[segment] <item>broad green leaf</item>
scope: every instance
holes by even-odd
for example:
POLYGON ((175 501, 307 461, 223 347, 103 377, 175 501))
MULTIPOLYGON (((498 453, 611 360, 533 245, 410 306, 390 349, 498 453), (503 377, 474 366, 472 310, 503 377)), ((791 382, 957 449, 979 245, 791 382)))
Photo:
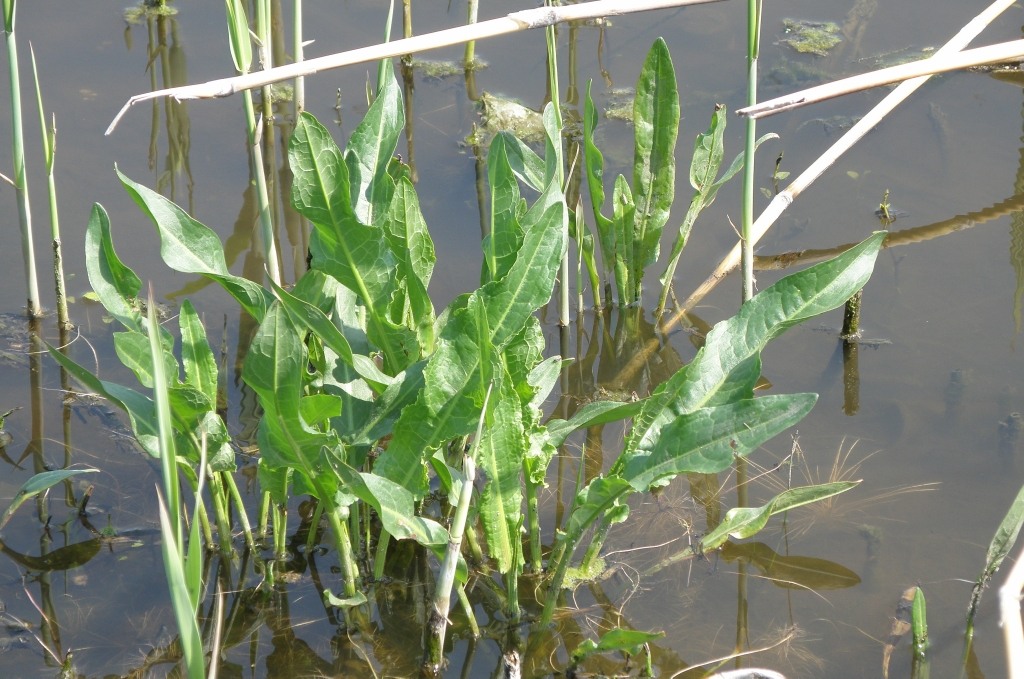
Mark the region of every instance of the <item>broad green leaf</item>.
POLYGON ((611 523, 624 521, 629 511, 628 505, 622 504, 622 500, 633 491, 627 480, 612 476, 598 476, 576 495, 575 505, 568 521, 565 532, 569 537, 566 544, 573 545, 586 529, 608 516, 607 520, 611 523))
POLYGON ((601 635, 599 641, 595 642, 589 639, 583 641, 571 654, 571 659, 574 664, 578 664, 582 662, 588 657, 595 654, 620 651, 629 655, 637 655, 645 644, 665 636, 664 632, 652 633, 626 629, 616 627, 601 635))
POLYGON ((190 301, 184 300, 179 313, 179 323, 182 345, 182 359, 186 383, 208 396, 211 403, 216 403, 217 396, 218 370, 215 356, 208 342, 206 332, 199 317, 190 301))
POLYGON ((328 605, 343 609, 356 607, 366 603, 367 599, 365 594, 358 590, 354 596, 346 598, 341 598, 336 596, 329 590, 325 589, 323 595, 324 602, 328 605))
POLYGON ((520 479, 526 443, 519 398, 512 387, 510 376, 502 371, 500 378, 495 380, 496 389, 492 391, 492 418, 478 442, 476 454, 478 467, 486 476, 487 481, 481 493, 479 509, 491 557, 495 559, 499 573, 509 573, 514 566, 518 553, 516 542, 521 540, 518 529, 522 515, 522 495, 520 479))
POLYGON ((46 471, 35 474, 23 483, 15 495, 11 503, 0 518, 0 530, 4 527, 18 508, 26 501, 71 477, 79 474, 99 472, 99 470, 91 468, 83 469, 65 469, 46 471))
POLYGON ((329 394, 315 393, 301 398, 299 410, 302 420, 310 425, 319 425, 331 418, 340 415, 342 406, 340 398, 329 394))
POLYGON ((602 214, 605 197, 605 192, 603 183, 604 163, 603 155, 594 141, 594 134, 597 124, 597 111, 591 95, 592 81, 588 81, 584 112, 584 141, 583 145, 584 155, 584 166, 590 200, 597 228, 598 239, 601 250, 606 282, 610 279, 615 263, 618 259, 616 235, 617 231, 613 228, 612 221, 602 214))
POLYGON ((741 560, 758 568, 767 580, 779 587, 816 591, 846 589, 860 584, 861 578, 853 571, 835 562, 812 557, 779 554, 763 543, 758 542, 740 543, 725 542, 719 554, 727 561, 741 560))
POLYGON ((395 435, 385 453, 377 460, 375 471, 418 493, 424 492, 423 463, 430 451, 447 439, 472 432, 477 423, 484 396, 484 386, 480 379, 479 313, 483 311, 486 317, 486 341, 494 352, 500 352, 520 331, 537 308, 549 301, 558 265, 565 247, 564 221, 566 209, 556 182, 552 184, 524 219, 525 236, 516 260, 506 277, 489 283, 453 306, 439 337, 437 349, 424 370, 424 389, 417 401, 405 409, 395 426, 395 435), (548 205, 540 212, 538 205, 548 205))
POLYGON ((415 515, 415 497, 406 489, 373 473, 360 473, 343 462, 328 456, 328 460, 331 466, 345 482, 347 489, 376 510, 385 529, 396 539, 412 539, 425 546, 440 545, 447 545, 450 536, 447 530, 437 522, 415 515))
POLYGON ((643 492, 660 479, 683 473, 718 473, 728 468, 737 456, 744 456, 771 438, 799 421, 810 411, 817 399, 816 394, 771 395, 702 409, 681 416, 662 428, 660 434, 647 449, 641 448, 625 459, 621 475, 638 491, 643 492))
POLYGON ((587 404, 574 414, 569 420, 553 419, 547 422, 546 426, 550 443, 556 446, 561 445, 570 434, 584 428, 622 420, 636 415, 643 408, 644 401, 628 402, 602 401, 596 401, 587 404))
POLYGON ((546 185, 544 181, 545 165, 544 160, 537 155, 533 150, 517 137, 509 134, 506 138, 506 153, 510 167, 517 178, 538 193, 542 193, 546 185))
POLYGON ((404 408, 414 402, 424 386, 423 371, 425 360, 413 365, 398 375, 379 398, 374 401, 372 412, 359 431, 351 436, 349 442, 354 445, 369 445, 391 433, 393 425, 404 408))
POLYGON ((657 259, 662 228, 667 221, 674 197, 675 181, 675 147, 679 129, 680 107, 675 72, 667 46, 662 38, 658 38, 651 47, 637 83, 634 104, 634 153, 633 186, 636 209, 634 249, 632 263, 632 275, 638 279, 632 283, 638 291, 643 270, 657 259))
POLYGON ((701 194, 706 194, 716 180, 724 155, 724 135, 727 119, 726 107, 722 105, 716 105, 709 128, 704 132, 698 135, 696 139, 689 174, 690 184, 695 191, 701 194))
POLYGON ((549 102, 545 105, 542 115, 542 119, 545 132, 545 153, 544 160, 545 164, 544 185, 548 186, 553 182, 560 182, 559 169, 565 167, 563 158, 562 131, 553 104, 549 102))
POLYGON ((407 345, 416 344, 410 330, 404 332, 389 320, 389 307, 397 288, 395 274, 398 263, 388 243, 385 229, 365 225, 359 221, 348 198, 349 169, 329 133, 315 118, 305 113, 299 117, 289 148, 289 160, 293 175, 292 199, 295 208, 313 222, 314 229, 310 244, 313 268, 322 270, 356 293, 367 310, 367 321, 370 339, 384 352, 386 372, 396 373, 418 358, 419 350, 407 345))
POLYGON ((612 469, 614 473, 624 458, 642 445, 649 448, 661 427, 679 415, 693 412, 712 403, 720 403, 719 394, 737 383, 737 373, 749 376, 750 364, 746 362, 761 352, 769 341, 797 323, 844 304, 869 278, 885 233, 879 232, 836 258, 813 266, 782 279, 744 304, 737 315, 714 326, 694 360, 656 388, 637 416, 626 442, 624 454, 612 469))
POLYGON ((612 222, 616 246, 614 266, 617 293, 619 304, 624 306, 639 299, 642 272, 635 269, 635 252, 638 247, 635 228, 636 208, 627 180, 620 174, 616 179, 613 190, 613 213, 612 222))
POLYGON ((396 256, 405 260, 411 271, 422 283, 425 288, 429 284, 436 261, 435 249, 426 223, 421 211, 419 201, 412 181, 407 177, 402 177, 397 183, 388 226, 388 234, 391 239, 392 249, 396 256))
POLYGON ((484 272, 482 283, 502 278, 506 275, 514 262, 523 237, 523 228, 519 221, 520 196, 518 184, 510 166, 506 152, 506 137, 512 137, 506 133, 499 133, 492 141, 487 154, 487 175, 491 194, 490 203, 490 231, 483 240, 484 258, 484 272))
POLYGON ((85 237, 85 262, 91 287, 106 310, 128 329, 141 332, 143 328, 142 315, 129 301, 136 299, 141 289, 141 281, 133 271, 122 263, 115 252, 112 240, 108 215, 102 206, 98 203, 93 206, 85 237))
MULTIPOLYGON (((150 354, 148 335, 141 332, 126 331, 113 333, 114 347, 120 361, 133 372, 141 385, 147 388, 153 388, 153 366, 150 354)), ((162 355, 165 372, 170 376, 177 377, 178 369, 177 361, 171 352, 164 349, 162 355)))
POLYGON ((324 448, 329 449, 338 446, 334 432, 318 432, 309 427, 301 418, 301 402, 303 395, 303 376, 306 365, 306 355, 297 330, 290 322, 280 303, 275 302, 268 311, 250 345, 243 368, 243 378, 258 394, 264 410, 258 435, 262 459, 272 467, 290 467, 300 472, 314 487, 319 498, 327 502, 333 502, 334 476, 322 473, 320 457, 324 448))
POLYGON ((270 302, 269 295, 263 287, 242 277, 232 275, 228 270, 219 238, 212 230, 195 220, 178 206, 158 193, 134 182, 117 169, 118 176, 126 190, 142 211, 150 217, 157 228, 161 242, 161 257, 170 268, 183 273, 195 273, 217 281, 254 319, 261 320, 270 302))
POLYGON ((394 182, 387 172, 388 165, 394 154, 400 136, 404 130, 405 121, 401 90, 396 80, 390 60, 381 61, 383 87, 348 141, 344 155, 350 186, 352 205, 357 219, 365 225, 380 226, 387 215, 395 188, 394 182))
POLYGON ((761 507, 739 507, 729 510, 721 524, 705 535, 701 541, 701 548, 706 551, 714 549, 725 543, 729 536, 739 539, 751 537, 762 530, 771 516, 801 506, 832 497, 856 487, 861 481, 838 482, 792 488, 781 493, 761 507))

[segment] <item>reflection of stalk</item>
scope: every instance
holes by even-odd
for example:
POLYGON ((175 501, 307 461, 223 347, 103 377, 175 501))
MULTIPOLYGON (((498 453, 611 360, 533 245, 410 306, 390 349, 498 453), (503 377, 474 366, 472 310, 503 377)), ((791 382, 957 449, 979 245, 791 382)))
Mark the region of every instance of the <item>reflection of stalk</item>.
POLYGON ((54 165, 56 141, 56 125, 54 116, 51 126, 47 127, 44 111, 35 56, 30 44, 30 48, 40 124, 44 160, 47 172, 51 239, 53 250, 53 267, 58 321, 60 328, 69 328, 70 324, 67 307, 60 234, 55 181, 53 170, 54 165))
POLYGON ((18 62, 15 22, 16 0, 3 0, 4 18, 8 52, 11 103, 12 147, 14 178, 13 184, 16 191, 22 239, 22 251, 25 270, 27 293, 27 313, 29 317, 39 317, 42 313, 39 298, 31 222, 31 216, 25 164, 20 87, 20 73, 18 62))

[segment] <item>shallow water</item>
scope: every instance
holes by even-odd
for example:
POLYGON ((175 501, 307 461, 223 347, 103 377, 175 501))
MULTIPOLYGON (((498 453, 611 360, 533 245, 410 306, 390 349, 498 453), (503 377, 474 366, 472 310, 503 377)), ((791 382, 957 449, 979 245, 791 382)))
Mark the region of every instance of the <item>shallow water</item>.
MULTIPOLYGON (((891 227, 948 233, 883 251, 864 294, 864 335, 887 342, 859 348, 857 404, 845 386, 838 312, 791 331, 764 353, 764 372, 775 393, 818 391, 821 401, 798 428, 803 461, 793 470, 794 480, 828 480, 838 455, 846 478, 864 479, 860 487, 826 507, 802 508, 745 547, 641 574, 704 529, 710 507, 693 500, 701 486, 724 487, 723 506, 735 504, 735 476, 678 481, 659 498, 646 497, 608 540, 608 562, 620 565, 612 578, 574 591, 557 632, 567 646, 612 625, 667 633, 651 648, 660 677, 730 653, 739 634, 752 649, 771 645, 795 625, 797 639, 744 662, 797 676, 879 677, 885 639, 902 591, 919 583, 927 595, 935 676, 958 675, 966 604, 993 531, 1021 486, 1023 464, 1000 441, 1000 422, 1023 409, 1019 287, 1024 286, 1024 218, 1010 209, 995 217, 987 207, 1022 200, 1021 88, 980 73, 958 73, 928 82, 799 199, 761 243, 760 254, 829 247, 861 239, 879 226, 873 212, 887 189, 893 204, 908 213, 891 227)), ((247 329, 221 291, 172 273, 158 260, 156 235, 119 186, 112 166, 174 199, 227 240, 232 270, 260 276, 263 265, 251 249, 255 225, 239 99, 137 106, 109 139, 101 134, 123 100, 156 84, 197 82, 230 74, 221 5, 180 1, 174 20, 126 27, 120 2, 100 1, 74 13, 52 0, 19 6, 20 46, 35 45, 47 110, 56 112, 59 135, 56 171, 73 318, 82 332, 71 348, 76 359, 91 366, 95 350, 103 379, 129 381, 112 354, 101 309, 81 297, 89 289, 80 253, 92 202, 109 210, 119 255, 174 306, 187 295, 204 315, 215 347, 224 333, 231 361, 247 329)), ((80 676, 164 676, 174 664, 173 630, 156 533, 155 469, 102 408, 82 403, 63 411, 57 367, 6 314, 0 350, 0 412, 21 406, 9 419, 0 497, 9 498, 32 472, 70 460, 102 471, 68 487, 77 501, 92 483, 89 525, 117 530, 125 539, 97 538, 56 488, 44 504, 27 503, 4 530, 0 590, 10 643, 0 642, 0 675, 51 677, 67 649, 80 676)), ((377 591, 372 617, 348 628, 320 603, 320 587, 338 586, 331 552, 289 562, 290 582, 272 594, 256 594, 252 563, 212 564, 226 586, 231 623, 223 671, 233 676, 414 676, 419 658, 420 621, 433 577, 416 558, 377 591)), ((675 60, 684 105, 679 160, 687 168, 693 137, 705 128, 715 101, 734 109, 743 101, 744 3, 733 2, 614 19, 603 34, 589 26, 576 32, 576 85, 593 78, 599 108, 615 88, 632 86, 651 40, 663 34, 675 60)), ((479 282, 479 221, 473 153, 461 143, 476 117, 463 80, 419 77, 415 81, 415 152, 420 200, 439 254, 432 290, 437 309, 479 282)), ((789 91, 777 69, 796 62, 840 74, 866 70, 860 59, 902 47, 938 46, 972 17, 962 3, 928 0, 881 3, 867 21, 859 47, 826 59, 796 57, 778 41, 785 16, 843 21, 854 2, 781 0, 764 6, 761 99, 789 91)), ((693 356, 693 333, 672 332, 638 371, 628 363, 651 334, 647 321, 587 313, 570 329, 569 352, 580 359, 568 374, 567 407, 602 394, 640 395, 693 356)), ((767 119, 758 129, 782 135, 759 154, 758 178, 768 188, 773 159, 784 150, 783 169, 799 173, 842 133, 814 120, 861 115, 885 93, 872 91, 767 119)), ((489 66, 477 75, 476 87, 540 107, 545 97, 544 35, 536 31, 477 46, 489 66)), ((366 44, 383 31, 382 3, 354 1, 306 7, 309 57, 366 44)), ((682 296, 702 280, 736 239, 726 217, 739 221, 739 182, 728 185, 695 227, 675 284, 682 296)), ((368 66, 317 75, 307 82, 308 109, 328 125, 341 91, 339 142, 363 115, 368 66)), ((481 594, 477 614, 490 637, 475 643, 455 618, 449 676, 495 676, 500 659, 501 619, 481 594)), ((623 433, 611 428, 571 444, 546 493, 546 526, 553 526, 585 445, 587 474, 609 464, 623 433)), ((972 676, 1006 676, 993 591, 983 601, 972 676)), ((773 469, 793 448, 784 435, 750 457, 751 501, 765 499, 786 481, 786 469, 773 469)), ((7 272, 0 313, 17 314, 23 303, 20 254, 12 216, 0 255, 0 270, 7 272)), ((49 269, 35 113, 26 122, 40 273, 49 269)), ((730 278, 697 309, 696 327, 732 315, 740 285, 730 278)), ((462 4, 418 3, 414 18, 417 33, 463 22, 462 4)), ((527 676, 548 676, 566 665, 566 652, 536 638, 526 660, 527 676)), ((230 372, 229 427, 243 445, 254 437, 251 409, 230 372)), ((600 130, 614 172, 626 171, 630 130, 624 122, 605 122, 600 130)), ((1018 38, 1022 21, 1015 8, 984 32, 980 44, 1018 38)), ((305 252, 294 234, 284 254, 287 279, 301 267, 305 252)), ((890 677, 910 676, 910 655, 905 639, 893 654, 890 677)), ((609 656, 585 667, 594 673, 626 673, 624 660, 609 656)), ((242 456, 240 488, 255 502, 254 466, 242 456)), ((561 32, 562 88, 569 87, 568 31, 561 32)), ((726 156, 739 151, 741 124, 731 117, 726 156)), ((550 347, 559 346, 553 312, 542 318, 550 347)), ((39 329, 51 344, 60 341, 51 317, 39 329)), ((13 191, 4 190, 0 202, 14 215, 13 191)), ((758 276, 762 288, 780 275, 766 270, 758 276)), ((458 58, 456 48, 429 57, 458 58)), ((534 5, 503 3, 501 12, 534 5)), ((484 4, 481 19, 498 15, 484 4)))

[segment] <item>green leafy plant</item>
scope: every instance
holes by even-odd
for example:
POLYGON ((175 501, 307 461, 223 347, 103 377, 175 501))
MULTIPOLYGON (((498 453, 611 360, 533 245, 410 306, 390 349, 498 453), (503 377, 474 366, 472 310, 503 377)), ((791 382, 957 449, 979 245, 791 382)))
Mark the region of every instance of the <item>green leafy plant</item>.
MULTIPOLYGON (((504 581, 503 607, 511 620, 519 617, 518 579, 527 568, 548 570, 541 625, 550 621, 568 571, 586 534, 596 532, 581 566, 592 572, 608 529, 628 516, 626 500, 688 472, 718 473, 803 417, 816 402, 813 394, 754 396, 764 346, 790 326, 841 304, 867 281, 883 236, 876 235, 837 258, 781 280, 744 305, 736 316, 715 326, 697 357, 637 402, 597 401, 568 418, 544 421, 543 405, 559 379, 562 359, 545 355, 544 337, 534 312, 549 302, 567 246, 568 210, 560 181, 561 131, 553 105, 544 109, 545 151, 541 157, 510 134, 498 134, 487 155, 492 211, 481 285, 436 315, 427 291, 434 263, 433 247, 407 167, 393 155, 404 124, 401 94, 389 64, 384 64, 376 99, 343 150, 311 115, 300 114, 289 147, 294 206, 312 225, 310 268, 289 291, 271 281, 269 289, 230 274, 217 236, 161 195, 119 174, 123 186, 158 229, 163 260, 173 269, 216 280, 258 323, 241 374, 263 407, 258 434, 260 483, 277 508, 299 493, 315 497, 337 550, 344 595, 324 594, 331 605, 358 606, 366 601, 359 586, 364 578, 381 576, 391 538, 416 541, 445 561, 437 589, 435 619, 446 618, 453 586, 465 604, 461 539, 475 545, 477 529, 486 537, 487 559, 504 581), (549 552, 544 553, 538 495, 560 446, 579 429, 625 419, 632 421, 623 449, 609 470, 579 487, 549 552), (440 497, 458 512, 450 534, 430 507, 431 471, 440 497), (520 181, 538 193, 531 205, 520 196, 520 181), (477 469, 488 481, 479 491, 473 483, 477 469), (374 559, 358 558, 375 547, 374 559)), ((167 374, 166 400, 100 380, 56 352, 51 353, 78 378, 125 409, 143 448, 162 460, 166 478, 177 466, 198 497, 205 477, 219 517, 224 497, 235 497, 226 473, 233 465, 222 423, 211 410, 217 373, 197 314, 186 301, 181 312, 182 360, 179 366, 171 336, 134 303, 142 282, 115 255, 106 216, 98 205, 89 226, 90 281, 109 313, 127 330, 114 336, 118 355, 144 387, 159 389, 159 372, 167 374)), ((639 276, 655 255, 673 189, 666 181, 674 140, 652 129, 634 175, 635 191, 617 181, 616 224, 628 225, 638 250, 613 261, 626 273, 616 281, 630 300, 639 296, 639 276)), ((745 537, 758 532, 773 513, 849 489, 835 485, 789 490, 761 509, 731 512, 718 533, 745 537)), ((671 62, 662 44, 651 51, 640 109, 649 126, 672 114, 671 62)), ((195 583, 186 571, 177 576, 172 551, 166 560, 182 606, 193 601, 195 583)), ((181 562, 191 566, 174 520, 180 501, 167 494, 167 529, 181 562)), ((721 155, 700 143, 705 178, 715 177, 721 155)), ((217 519, 222 546, 231 534, 226 517, 217 519)), ((437 666, 440 642, 426 664, 437 666)), ((699 202, 712 199, 711 183, 699 202)), ((707 539, 706 550, 725 543, 707 539)))

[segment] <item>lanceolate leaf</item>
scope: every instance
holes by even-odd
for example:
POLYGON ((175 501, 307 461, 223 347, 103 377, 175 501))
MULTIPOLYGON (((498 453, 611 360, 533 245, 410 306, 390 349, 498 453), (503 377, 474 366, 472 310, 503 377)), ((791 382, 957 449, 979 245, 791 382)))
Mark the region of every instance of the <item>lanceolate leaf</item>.
POLYGON ((431 520, 416 515, 413 495, 406 489, 375 474, 358 472, 344 463, 332 457, 327 458, 333 468, 345 482, 347 489, 376 510, 385 529, 396 539, 412 539, 423 545, 446 545, 449 539, 449 533, 439 524, 431 520))
POLYGON ((386 171, 393 156, 405 124, 401 90, 396 80, 390 60, 381 62, 383 87, 350 138, 344 154, 351 185, 352 205, 357 219, 365 225, 381 226, 388 212, 395 187, 394 182, 386 171))
POLYGON ((517 557, 516 541, 521 540, 517 528, 522 516, 522 496, 520 478, 526 447, 526 441, 519 398, 512 388, 510 376, 502 369, 500 378, 495 380, 497 388, 492 394, 492 399, 496 399, 492 409, 493 419, 484 430, 477 449, 477 468, 485 474, 487 481, 480 497, 480 512, 491 557, 496 560, 499 572, 508 573, 514 565, 517 557))
POLYGON ((625 460, 622 476, 638 491, 645 491, 658 480, 683 473, 717 473, 728 468, 737 456, 744 456, 777 434, 796 423, 810 411, 817 398, 816 394, 771 395, 703 409, 679 417, 661 429, 660 435, 648 450, 640 449, 625 460))
POLYGON ((128 329, 143 332, 142 314, 128 300, 137 299, 141 286, 141 281, 133 271, 122 263, 114 250, 108 216, 102 205, 94 204, 86 232, 85 243, 86 266, 90 284, 106 310, 128 329))
POLYGON ((212 403, 216 403, 218 370, 214 354, 208 342, 205 330, 199 317, 190 301, 184 300, 179 315, 179 325, 182 341, 182 360, 187 384, 205 394, 212 403))
MULTIPOLYGON (((289 149, 289 161, 294 176, 292 198, 295 208, 313 222, 314 230, 310 245, 313 267, 324 271, 357 294, 367 308, 370 339, 384 352, 386 370, 394 374, 419 357, 419 350, 405 345, 415 343, 408 332, 403 333, 389 321, 389 306, 398 288, 395 275, 398 263, 387 241, 387 234, 383 228, 370 226, 360 222, 348 198, 349 170, 333 140, 325 128, 311 116, 304 113, 299 118, 289 149)), ((360 162, 361 170, 370 171, 371 164, 364 167, 360 162)))
POLYGON ((196 273, 217 281, 254 318, 261 320, 270 302, 269 295, 263 287, 247 279, 233 275, 228 271, 221 242, 214 232, 191 217, 178 206, 161 195, 131 180, 117 170, 122 184, 139 207, 154 221, 161 239, 161 257, 170 268, 183 273, 196 273))
POLYGON ((480 379, 481 329, 477 320, 482 312, 486 318, 485 342, 490 345, 488 352, 500 352, 518 333, 536 309, 548 301, 565 243, 564 224, 566 209, 555 181, 522 221, 526 230, 522 246, 507 277, 482 287, 450 311, 435 352, 424 370, 424 389, 417 401, 405 409, 395 427, 395 435, 386 451, 377 461, 375 471, 417 493, 424 492, 423 462, 427 454, 444 440, 475 430, 486 389, 480 379))
MULTIPOLYGON (((635 420, 623 456, 627 456, 639 447, 650 447, 660 428, 679 415, 689 413, 716 401, 721 390, 731 384, 736 370, 749 370, 748 360, 760 353, 769 341, 797 323, 841 305, 867 282, 885 234, 878 233, 836 258, 813 266, 782 279, 744 304, 737 315, 716 325, 707 336, 705 345, 691 363, 681 369, 654 391, 635 420)), ((623 457, 612 469, 619 469, 623 457)))
POLYGON ((708 533, 701 541, 702 550, 715 549, 723 544, 730 536, 740 539, 751 537, 762 530, 772 515, 834 496, 856 487, 861 481, 839 482, 793 488, 783 492, 761 507, 738 507, 730 510, 720 525, 708 533))
MULTIPOLYGON (((660 237, 674 198, 675 178, 675 147, 679 129, 680 111, 675 72, 667 46, 662 38, 655 41, 648 55, 637 83, 634 105, 634 133, 635 139, 633 185, 636 208, 636 239, 633 258, 633 275, 639 277, 644 268, 657 260, 660 237)), ((639 279, 633 286, 639 287, 639 279)))
POLYGON ((603 181, 604 167, 604 157, 594 141, 594 134, 597 124, 597 112, 591 94, 592 81, 588 81, 584 112, 584 168, 592 209, 597 227, 598 239, 600 245, 606 280, 610 278, 617 257, 616 242, 616 233, 612 226, 611 220, 602 214, 605 197, 603 181))
POLYGON ((490 232, 483 240, 485 272, 484 282, 504 277, 514 262, 523 236, 523 228, 519 221, 520 197, 518 184, 510 166, 506 152, 506 137, 512 136, 505 133, 500 133, 494 137, 488 150, 487 163, 488 182, 491 191, 490 210, 490 232))

